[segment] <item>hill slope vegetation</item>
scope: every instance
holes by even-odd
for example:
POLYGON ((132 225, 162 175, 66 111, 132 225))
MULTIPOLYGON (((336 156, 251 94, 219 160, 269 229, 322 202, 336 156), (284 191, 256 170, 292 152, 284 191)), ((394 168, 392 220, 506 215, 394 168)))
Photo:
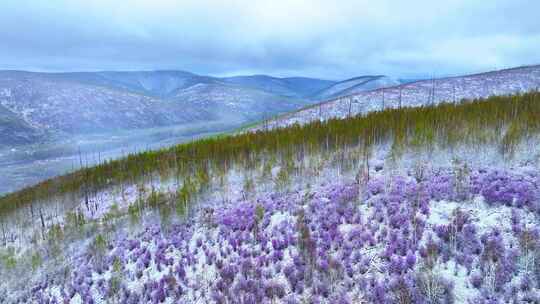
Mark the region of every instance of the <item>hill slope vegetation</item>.
POLYGON ((204 139, 161 150, 141 153, 55 178, 0 199, 3 238, 0 295, 6 303, 43 301, 149 303, 187 302, 232 303, 299 303, 303 301, 326 303, 485 303, 496 298, 517 302, 538 301, 540 294, 540 245, 537 240, 540 211, 540 150, 540 94, 533 92, 521 95, 506 96, 413 108, 389 109, 339 120, 318 121, 299 126, 204 139))

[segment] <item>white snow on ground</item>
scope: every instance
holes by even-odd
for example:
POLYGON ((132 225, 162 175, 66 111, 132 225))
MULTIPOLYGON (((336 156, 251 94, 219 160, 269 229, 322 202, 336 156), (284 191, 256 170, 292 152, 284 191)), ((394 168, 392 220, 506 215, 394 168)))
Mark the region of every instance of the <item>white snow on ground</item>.
MULTIPOLYGON (((482 233, 494 227, 500 228, 503 233, 511 234, 511 217, 512 207, 501 205, 490 206, 484 202, 484 198, 481 196, 477 196, 467 202, 463 203, 448 201, 439 201, 431 203, 431 213, 427 220, 428 225, 435 225, 446 224, 451 220, 452 212, 458 208, 462 211, 472 216, 473 221, 479 229, 479 232, 482 233)), ((523 223, 534 224, 535 219, 533 215, 529 213, 523 213, 521 219, 523 223)))
POLYGON ((342 235, 346 235, 356 228, 361 227, 361 225, 355 224, 341 224, 339 227, 339 231, 342 235))
POLYGON ((454 284, 454 294, 456 303, 466 303, 468 299, 472 299, 479 294, 478 290, 473 288, 469 282, 468 283, 469 278, 467 275, 467 270, 462 266, 457 264, 455 260, 451 260, 444 265, 437 265, 435 271, 441 274, 445 278, 452 281, 454 284))
MULTIPOLYGON (((515 242, 515 238, 512 232, 511 217, 511 213, 512 207, 501 205, 490 206, 484 202, 484 198, 480 195, 465 202, 444 201, 432 201, 430 204, 430 214, 426 222, 429 226, 433 227, 437 225, 447 224, 451 221, 452 213, 458 208, 462 211, 471 215, 472 221, 476 226, 480 235, 494 228, 500 229, 506 242, 515 242)), ((463 303, 479 294, 479 290, 474 288, 469 281, 465 267, 456 264, 455 260, 451 259, 450 261, 437 265, 435 271, 453 282, 456 303, 463 303)), ((522 223, 526 223, 530 228, 538 225, 538 219, 530 212, 524 212, 520 214, 522 223)), ((520 276, 516 276, 513 280, 514 282, 519 281, 520 276)))
POLYGON ((271 230, 283 222, 295 223, 296 221, 296 217, 289 214, 290 213, 284 212, 275 212, 271 217, 270 224, 269 226, 271 230))
MULTIPOLYGON (((434 225, 445 224, 449 222, 453 211, 458 208, 471 214, 476 225, 482 230, 487 230, 494 227, 499 227, 504 232, 510 229, 510 208, 506 206, 488 206, 481 197, 475 197, 465 202, 441 201, 430 201, 430 214, 427 218, 427 225, 434 225)), ((203 250, 197 248, 197 240, 205 235, 207 241, 204 243, 210 251, 219 252, 220 248, 218 229, 209 228, 196 221, 197 225, 194 228, 194 233, 188 245, 191 252, 196 252, 197 263, 193 266, 186 268, 186 276, 204 285, 212 278, 216 277, 216 269, 214 265, 206 265, 203 250)), ((472 298, 479 292, 469 284, 465 269, 461 266, 456 266, 453 259, 448 262, 437 264, 435 271, 453 282, 457 304, 472 298)), ((143 282, 150 280, 158 280, 170 271, 164 266, 160 272, 152 259, 149 267, 145 269, 141 279, 129 278, 124 278, 124 282, 131 291, 141 290, 143 282)), ((269 232, 277 231, 281 225, 294 225, 296 218, 287 212, 279 211, 270 215, 270 224, 264 229, 269 232)), ((385 264, 377 258, 383 247, 366 247, 361 251, 364 256, 374 258, 371 262, 372 271, 377 272, 385 264)), ((174 261, 173 266, 182 263, 181 251, 168 246, 165 257, 171 257, 174 261)), ((295 249, 291 247, 284 250, 283 266, 292 263, 291 257, 295 249)), ((342 234, 346 235, 358 225, 343 224, 338 228, 342 234)), ((188 286, 186 298, 194 301, 201 298, 193 291, 196 289, 188 286)), ((154 257, 157 247, 155 241, 147 242, 143 240, 144 244, 154 257)), ((367 214, 373 210, 367 204, 358 204, 362 215, 367 214)), ((94 275, 94 282, 101 278, 109 278, 111 274, 111 269, 100 275, 94 275)), ((286 283, 285 277, 281 274, 274 274, 274 279, 279 282, 286 283)), ((528 213, 522 220, 532 223, 536 219, 528 213)), ((55 296, 59 290, 54 286, 49 289, 49 293, 55 296)), ((76 296, 69 303, 82 303, 80 296, 76 296)), ((130 269, 136 269, 133 261, 124 266, 130 269)), ((302 193, 297 193, 294 197, 301 197, 302 193)), ((328 201, 326 197, 321 197, 321 201, 328 201)), ((165 303, 172 303, 169 297, 165 303)), ((104 303, 106 302, 97 300, 96 303, 104 303)), ((93 294, 98 295, 95 289, 93 294)), ((231 203, 228 207, 235 205, 231 203)))

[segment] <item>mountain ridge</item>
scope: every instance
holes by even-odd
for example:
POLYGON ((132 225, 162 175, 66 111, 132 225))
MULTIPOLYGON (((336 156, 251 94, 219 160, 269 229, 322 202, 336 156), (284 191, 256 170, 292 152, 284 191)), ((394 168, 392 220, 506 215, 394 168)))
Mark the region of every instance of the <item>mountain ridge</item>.
POLYGON ((401 82, 385 75, 367 75, 365 76, 361 76, 355 77, 338 82, 330 86, 315 94, 314 98, 322 100, 355 93, 370 90, 374 88, 391 86, 400 84, 401 82))

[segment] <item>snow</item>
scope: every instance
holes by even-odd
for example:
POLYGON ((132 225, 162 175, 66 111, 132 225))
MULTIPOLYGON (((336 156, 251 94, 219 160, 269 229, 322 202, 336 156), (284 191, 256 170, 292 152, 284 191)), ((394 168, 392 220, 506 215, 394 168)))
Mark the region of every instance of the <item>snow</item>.
POLYGON ((12 90, 9 88, 3 88, 1 89, 0 90, 0 96, 8 98, 12 97, 12 90))
POLYGON ((473 288, 468 281, 467 270, 462 266, 457 264, 455 260, 451 260, 444 265, 437 264, 435 271, 441 274, 445 278, 451 280, 454 284, 454 292, 456 303, 466 303, 468 299, 471 299, 480 293, 477 290, 473 288))
MULTIPOLYGON (((443 200, 441 201, 431 202, 431 213, 428 218, 427 223, 433 226, 434 225, 446 224, 450 221, 453 211, 459 208, 462 211, 472 216, 473 221, 479 229, 480 234, 494 227, 500 228, 503 233, 510 234, 511 230, 511 217, 512 207, 503 205, 490 206, 484 202, 484 198, 481 196, 477 196, 467 202, 461 203, 443 200)), ((532 224, 535 222, 534 215, 527 213, 523 215, 522 221, 525 223, 532 224)))
POLYGON ((295 223, 296 221, 296 217, 291 215, 287 212, 277 212, 273 214, 272 215, 270 221, 269 229, 273 229, 277 226, 281 224, 283 222, 295 223))
POLYGON ((339 231, 342 235, 346 235, 348 234, 356 228, 358 228, 362 226, 358 224, 341 224, 338 229, 339 231))

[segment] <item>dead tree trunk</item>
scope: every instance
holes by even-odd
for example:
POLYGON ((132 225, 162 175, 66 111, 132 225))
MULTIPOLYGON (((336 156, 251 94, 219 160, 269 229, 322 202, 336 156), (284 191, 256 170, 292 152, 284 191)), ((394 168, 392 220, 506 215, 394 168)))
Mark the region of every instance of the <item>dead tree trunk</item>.
POLYGON ((383 87, 382 90, 382 109, 380 110, 384 110, 385 108, 385 91, 383 87))
POLYGON ((435 104, 435 78, 433 78, 432 83, 432 104, 435 104))
POLYGON ((3 240, 3 241, 4 246, 7 242, 7 237, 5 228, 3 220, 1 223, 2 230, 3 240))
MULTIPOLYGON (((89 201, 87 185, 86 180, 86 175, 85 173, 85 178, 83 188, 84 195, 85 205, 88 211, 90 211, 89 206, 89 201)), ((81 153, 80 146, 78 150, 79 157, 79 161, 80 169, 83 170, 84 170, 84 166, 81 153)))
POLYGON ((399 109, 403 108, 402 107, 402 86, 400 86, 399 89, 399 109))
POLYGON ((33 202, 31 202, 30 205, 31 220, 33 223, 34 215, 33 202))
POLYGON ((44 241, 45 237, 45 222, 44 218, 41 207, 39 210, 39 214, 41 223, 41 227, 42 228, 41 230, 42 238, 44 241))

